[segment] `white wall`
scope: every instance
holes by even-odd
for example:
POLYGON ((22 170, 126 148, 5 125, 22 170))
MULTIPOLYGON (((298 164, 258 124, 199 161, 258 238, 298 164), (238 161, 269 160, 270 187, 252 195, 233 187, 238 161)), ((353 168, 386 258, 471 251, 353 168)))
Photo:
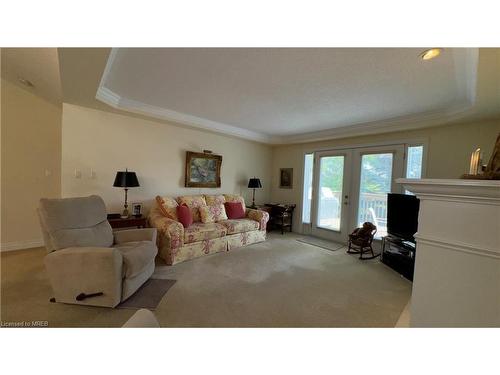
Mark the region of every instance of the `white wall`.
POLYGON ((270 196, 271 166, 272 151, 270 146, 257 143, 175 125, 166 124, 82 107, 64 103, 63 108, 62 133, 62 173, 61 184, 63 197, 82 196, 96 193, 104 198, 109 212, 121 212, 125 193, 122 189, 112 187, 116 171, 127 169, 136 172, 141 186, 129 190, 129 202, 143 202, 147 212, 155 195, 182 195, 222 193, 233 193, 242 194, 249 203, 251 199, 251 190, 247 188, 248 178, 255 176, 261 179, 263 186, 256 194, 257 203, 267 202, 270 196), (205 149, 211 150, 216 154, 223 155, 221 174, 221 189, 184 188, 184 180, 186 151, 201 152, 205 149), (81 171, 82 178, 75 178, 75 170, 81 171), (95 171, 95 178, 91 178, 91 169, 95 171))
POLYGON ((9 81, 1 79, 1 173, 2 193, 1 216, 2 220, 1 233, 1 247, 2 251, 33 247, 42 245, 42 237, 36 211, 40 197, 60 197, 61 141, 61 124, 62 108, 9 81))

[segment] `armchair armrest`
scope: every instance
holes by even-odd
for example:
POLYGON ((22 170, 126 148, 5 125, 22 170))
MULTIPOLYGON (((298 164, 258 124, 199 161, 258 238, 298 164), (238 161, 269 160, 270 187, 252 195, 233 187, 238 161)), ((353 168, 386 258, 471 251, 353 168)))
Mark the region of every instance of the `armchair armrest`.
POLYGON ((97 247, 74 247, 52 252, 45 257, 45 264, 56 301, 65 303, 112 307, 116 306, 121 301, 122 281, 122 268, 123 260, 121 252, 115 248, 97 247))
POLYGON ((116 244, 120 244, 128 242, 137 241, 153 241, 156 245, 157 229, 155 228, 144 228, 142 229, 136 229, 122 230, 114 232, 114 240, 116 244))
POLYGON ((265 211, 261 210, 253 209, 247 209, 246 212, 246 217, 254 220, 259 222, 259 230, 264 231, 266 230, 266 226, 268 221, 269 221, 269 213, 265 211))

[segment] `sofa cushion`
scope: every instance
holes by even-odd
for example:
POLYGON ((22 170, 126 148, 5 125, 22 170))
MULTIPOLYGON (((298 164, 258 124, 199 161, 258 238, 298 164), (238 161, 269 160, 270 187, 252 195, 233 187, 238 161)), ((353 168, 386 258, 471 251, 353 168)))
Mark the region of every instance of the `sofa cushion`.
POLYGON ((227 234, 241 233, 260 229, 259 228, 259 224, 257 221, 249 219, 231 219, 229 220, 222 221, 218 223, 227 228, 227 234))
POLYGON ((201 222, 204 223, 212 223, 217 222, 228 219, 225 208, 223 204, 212 204, 214 205, 201 206, 199 207, 201 222))
POLYGON ((206 204, 210 206, 210 205, 219 204, 224 204, 226 200, 225 199, 224 195, 220 194, 222 195, 207 195, 203 196, 205 197, 206 204))
POLYGON ((139 274, 147 267, 148 267, 157 254, 156 244, 151 241, 134 241, 113 246, 120 251, 123 257, 123 273, 125 278, 131 278, 139 274))
POLYGON ((194 223, 189 227, 184 229, 184 242, 185 244, 197 242, 204 240, 213 239, 223 237, 226 235, 227 231, 226 227, 218 223, 203 223, 194 223))
POLYGON ((245 206, 245 201, 243 197, 239 195, 231 194, 224 194, 225 200, 227 202, 241 202, 243 206, 244 208, 245 206))
POLYGON ((240 219, 245 218, 245 210, 241 202, 226 202, 225 204, 225 208, 228 219, 240 219))
POLYGON ((177 198, 177 201, 179 205, 186 204, 191 210, 194 222, 200 222, 201 220, 199 211, 199 207, 202 206, 206 206, 206 202, 204 197, 200 195, 193 195, 191 196, 181 196, 177 198))
POLYGON ((178 219, 176 209, 178 205, 177 201, 174 198, 170 197, 166 197, 156 196, 156 198, 155 198, 159 208, 163 215, 169 218, 177 221, 178 219))
POLYGON ((193 222, 192 211, 187 205, 183 204, 176 208, 178 220, 184 227, 185 228, 189 227, 193 222))

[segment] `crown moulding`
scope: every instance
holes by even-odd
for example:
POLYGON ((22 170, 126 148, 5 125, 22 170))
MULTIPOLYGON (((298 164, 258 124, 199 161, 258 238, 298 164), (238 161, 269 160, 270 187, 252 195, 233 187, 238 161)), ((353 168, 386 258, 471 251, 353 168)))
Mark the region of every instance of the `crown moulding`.
POLYGON ((290 135, 274 136, 230 125, 148 104, 122 96, 106 87, 107 78, 112 68, 118 49, 113 47, 94 98, 116 109, 149 117, 173 122, 194 128, 271 145, 304 143, 359 136, 416 129, 441 125, 458 120, 475 112, 476 92, 477 54, 470 53, 468 58, 470 62, 468 72, 456 84, 467 86, 467 99, 462 102, 441 110, 424 112, 400 117, 346 125, 325 130, 290 135))

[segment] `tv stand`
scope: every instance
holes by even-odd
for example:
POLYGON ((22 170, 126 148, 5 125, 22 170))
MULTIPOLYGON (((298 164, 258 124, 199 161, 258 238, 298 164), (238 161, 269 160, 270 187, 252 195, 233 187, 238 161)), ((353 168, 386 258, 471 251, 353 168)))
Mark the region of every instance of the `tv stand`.
POLYGON ((382 238, 382 242, 381 261, 388 266, 409 280, 413 281, 414 268, 415 262, 415 256, 416 246, 415 242, 406 240, 393 235, 387 235, 382 238))

